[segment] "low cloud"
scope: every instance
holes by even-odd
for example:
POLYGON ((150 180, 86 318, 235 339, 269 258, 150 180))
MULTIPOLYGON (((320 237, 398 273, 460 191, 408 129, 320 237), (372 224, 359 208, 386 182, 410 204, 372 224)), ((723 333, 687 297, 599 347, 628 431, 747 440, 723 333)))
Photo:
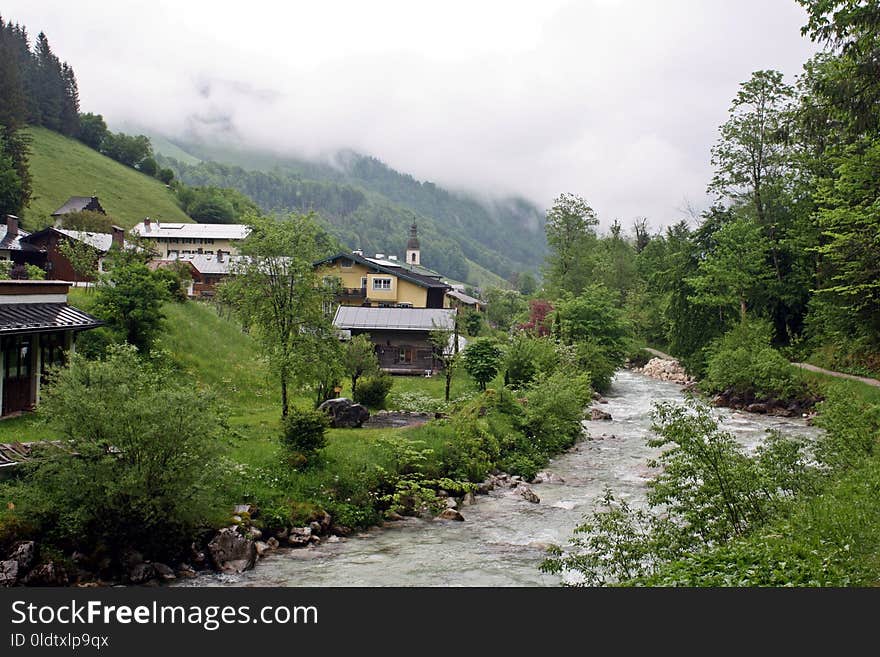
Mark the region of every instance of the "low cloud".
POLYGON ((814 47, 798 33, 806 17, 794 1, 706 0, 554 2, 449 2, 438 5, 404 2, 267 3, 247 8, 234 2, 98 1, 81 2, 6 0, 3 18, 26 23, 32 35, 44 29, 57 54, 71 63, 78 76, 83 110, 102 113, 112 123, 138 124, 176 137, 192 134, 308 157, 322 157, 346 147, 376 156, 397 169, 452 188, 498 195, 521 194, 546 209, 560 192, 580 193, 597 210, 605 226, 616 218, 627 224, 636 216, 646 216, 655 227, 680 220, 685 204, 706 207, 705 187, 711 175, 708 153, 739 84, 760 68, 777 68, 792 79, 814 47))

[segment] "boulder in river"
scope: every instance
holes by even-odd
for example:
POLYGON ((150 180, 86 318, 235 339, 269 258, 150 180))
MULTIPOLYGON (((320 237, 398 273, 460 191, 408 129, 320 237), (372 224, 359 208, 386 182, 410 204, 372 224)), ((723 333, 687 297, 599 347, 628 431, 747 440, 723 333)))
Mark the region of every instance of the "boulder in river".
POLYGON ((365 407, 346 398, 336 398, 325 401, 319 406, 319 410, 325 412, 330 418, 331 427, 336 428, 359 428, 370 417, 370 413, 365 407))
POLYGON ((153 566, 156 576, 162 580, 166 581, 170 581, 176 579, 176 576, 173 570, 166 564, 157 562, 153 564, 153 566))
POLYGON ((228 527, 220 530, 208 544, 208 550, 215 567, 224 572, 240 573, 253 567, 256 557, 256 551, 253 540, 240 534, 235 527, 228 527))
POLYGON ((524 485, 517 486, 516 493, 517 493, 526 500, 532 503, 539 503, 540 499, 536 493, 528 486, 524 485))
POLYGON ((62 565, 50 561, 39 565, 29 572, 21 581, 30 586, 67 586, 70 582, 68 574, 62 565))
POLYGON ((440 519, 458 521, 463 521, 465 520, 461 513, 454 509, 450 508, 445 508, 437 517, 440 519))
POLYGON ((310 527, 306 526, 307 527, 299 527, 291 529, 287 540, 290 545, 296 547, 306 546, 311 542, 312 536, 312 531, 310 527))
POLYGON ((20 541, 14 545, 8 556, 9 559, 14 560, 18 563, 19 570, 23 572, 29 569, 34 562, 36 550, 36 546, 34 541, 20 541))
POLYGON ((11 559, 10 560, 0 561, 0 587, 10 587, 15 585, 18 579, 19 573, 19 566, 18 561, 11 559))
POLYGON ((591 408, 591 421, 597 421, 599 420, 604 421, 610 421, 613 419, 611 414, 596 408, 591 408))

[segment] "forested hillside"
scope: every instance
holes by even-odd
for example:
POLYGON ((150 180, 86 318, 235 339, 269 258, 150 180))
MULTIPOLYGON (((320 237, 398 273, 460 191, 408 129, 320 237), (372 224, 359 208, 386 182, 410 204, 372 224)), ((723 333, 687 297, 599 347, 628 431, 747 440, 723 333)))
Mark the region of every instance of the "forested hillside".
POLYGON ((378 160, 348 151, 337 155, 336 166, 231 149, 180 143, 173 146, 205 161, 187 165, 176 158, 160 157, 160 163, 173 169, 180 180, 190 185, 230 187, 249 195, 265 210, 317 211, 333 234, 347 244, 372 252, 403 253, 410 223, 418 223, 425 262, 430 266, 460 280, 473 279, 467 259, 507 279, 518 272, 538 269, 546 252, 541 211, 525 199, 511 198, 493 202, 490 207, 471 198, 450 192, 430 182, 422 182, 393 170, 378 160))

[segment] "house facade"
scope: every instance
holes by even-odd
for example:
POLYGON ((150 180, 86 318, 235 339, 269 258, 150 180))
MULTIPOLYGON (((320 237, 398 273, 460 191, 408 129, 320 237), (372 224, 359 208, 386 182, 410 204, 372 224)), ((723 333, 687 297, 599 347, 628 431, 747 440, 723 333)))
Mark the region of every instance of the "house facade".
POLYGON ((182 264, 187 267, 191 277, 187 290, 188 297, 199 299, 212 299, 216 294, 218 285, 224 281, 233 271, 234 265, 242 256, 232 256, 220 253, 216 254, 182 254, 176 257, 152 260, 149 264, 150 269, 168 268, 178 266, 182 264))
POLYGON ((375 347, 380 366, 384 371, 394 374, 427 375, 432 374, 442 366, 435 356, 435 348, 430 341, 431 332, 438 329, 453 331, 455 323, 456 310, 443 308, 397 308, 338 306, 332 322, 344 339, 367 333, 375 347))
POLYGON ((337 278, 339 283, 338 302, 345 306, 392 307, 409 308, 446 308, 450 305, 445 293, 451 287, 442 281, 439 274, 425 270, 420 272, 418 268, 406 266, 400 262, 385 258, 381 253, 375 258, 367 258, 358 252, 339 254, 315 263, 317 273, 328 282, 337 278))
MULTIPOLYGON (((112 226, 113 233, 99 233, 88 231, 71 230, 54 227, 50 227, 34 233, 22 238, 22 242, 32 246, 44 253, 44 261, 41 265, 46 271, 49 277, 60 280, 73 281, 79 280, 78 276, 69 260, 59 249, 59 245, 66 241, 74 241, 86 244, 93 248, 97 257, 97 273, 105 272, 105 259, 113 247, 124 248, 126 244, 124 228, 112 226)), ((95 275, 87 275, 84 281, 95 281, 95 275)))
POLYGON ((159 259, 168 259, 183 255, 199 254, 218 255, 238 255, 240 245, 250 232, 250 226, 240 224, 164 223, 146 218, 131 229, 131 234, 141 239, 143 244, 154 252, 159 259))
POLYGON ((69 353, 74 352, 76 336, 79 332, 100 326, 102 321, 68 304, 67 297, 70 283, 63 281, 0 280, 0 417, 32 409, 39 403, 41 385, 46 374, 53 367, 63 364, 69 353))

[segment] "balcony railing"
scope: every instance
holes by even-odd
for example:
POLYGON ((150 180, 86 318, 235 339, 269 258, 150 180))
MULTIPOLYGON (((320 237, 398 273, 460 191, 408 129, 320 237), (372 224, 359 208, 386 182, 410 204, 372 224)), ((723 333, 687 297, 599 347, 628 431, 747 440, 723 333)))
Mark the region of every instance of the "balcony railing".
POLYGON ((340 293, 341 296, 350 297, 366 298, 366 287, 360 287, 358 288, 341 288, 340 293))

